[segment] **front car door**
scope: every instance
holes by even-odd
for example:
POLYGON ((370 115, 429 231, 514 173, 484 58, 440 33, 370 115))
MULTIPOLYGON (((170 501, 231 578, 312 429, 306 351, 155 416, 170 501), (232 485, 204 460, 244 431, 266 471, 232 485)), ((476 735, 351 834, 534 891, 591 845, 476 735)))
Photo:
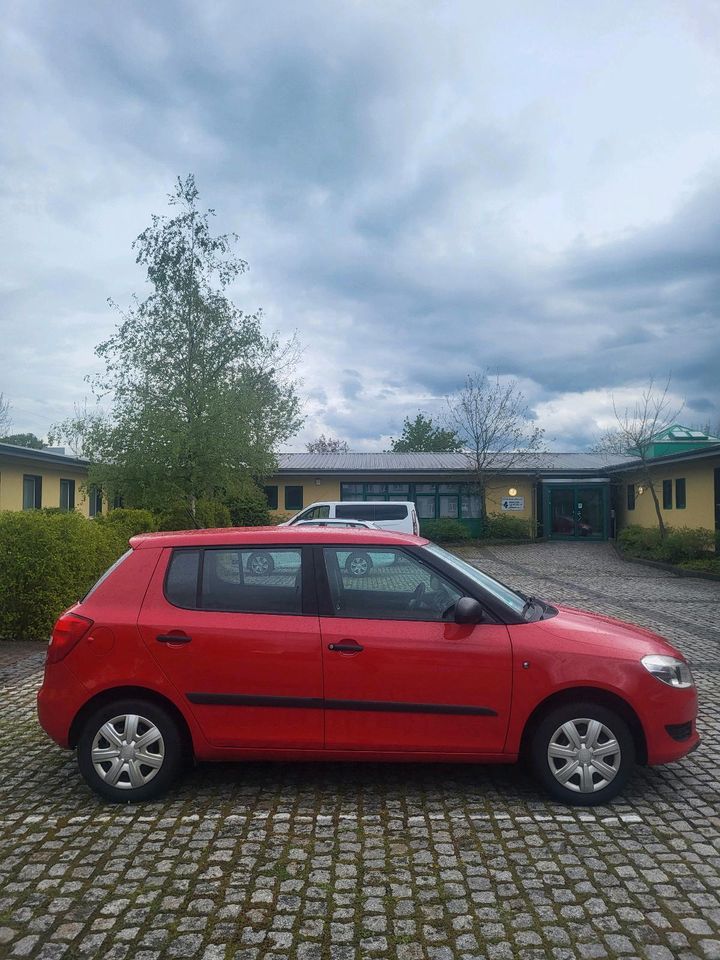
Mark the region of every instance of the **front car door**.
POLYGON ((205 737, 215 746, 254 749, 317 749, 323 747, 322 674, 319 627, 312 578, 308 579, 309 548, 297 545, 285 547, 244 546, 168 549, 156 569, 141 610, 138 625, 146 645, 197 720, 205 737))
POLYGON ((323 605, 320 618, 325 696, 325 749, 347 751, 501 754, 505 742, 511 698, 511 645, 506 625, 489 620, 479 625, 458 625, 451 619, 453 604, 466 592, 416 555, 397 547, 317 547, 316 567, 323 605), (370 558, 369 572, 358 575, 350 557, 360 549, 370 558))

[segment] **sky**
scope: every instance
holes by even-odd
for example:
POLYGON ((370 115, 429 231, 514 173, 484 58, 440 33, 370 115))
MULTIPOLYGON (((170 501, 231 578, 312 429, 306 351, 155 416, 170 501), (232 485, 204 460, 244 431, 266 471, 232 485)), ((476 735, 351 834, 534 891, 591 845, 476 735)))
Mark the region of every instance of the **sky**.
POLYGON ((518 383, 552 450, 585 449, 613 420, 612 406, 630 403, 651 377, 666 382, 686 424, 720 424, 720 6, 713 0, 599 0, 595 4, 506 0, 289 0, 122 3, 46 0, 8 0, 0 28, 0 389, 12 404, 13 431, 42 434, 91 394, 84 378, 99 368, 93 351, 119 320, 106 299, 123 306, 146 289, 130 243, 165 206, 176 176, 194 172, 203 202, 217 211, 217 228, 238 233, 237 253, 251 265, 230 291, 235 304, 251 313, 262 306, 267 330, 300 337, 305 427, 285 448, 299 450, 320 432, 345 439, 353 450, 382 450, 419 409, 436 417, 468 373, 486 369, 518 383))

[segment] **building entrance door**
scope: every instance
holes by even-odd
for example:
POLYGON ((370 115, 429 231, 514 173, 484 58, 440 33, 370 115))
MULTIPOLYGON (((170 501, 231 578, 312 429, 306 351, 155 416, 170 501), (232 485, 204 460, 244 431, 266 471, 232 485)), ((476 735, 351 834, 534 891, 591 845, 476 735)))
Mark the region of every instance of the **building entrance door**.
POLYGON ((546 535, 552 539, 599 540, 607 539, 608 497, 608 484, 579 484, 545 484, 545 499, 546 535))

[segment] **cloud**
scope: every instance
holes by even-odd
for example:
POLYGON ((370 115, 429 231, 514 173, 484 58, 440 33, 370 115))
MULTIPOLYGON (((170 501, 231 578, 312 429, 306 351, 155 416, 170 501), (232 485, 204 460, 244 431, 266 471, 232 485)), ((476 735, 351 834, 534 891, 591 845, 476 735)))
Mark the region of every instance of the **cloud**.
POLYGON ((4 121, 0 162, 0 211, 5 225, 0 273, 0 387, 16 405, 15 427, 42 433, 88 392, 82 378, 96 366, 93 349, 117 321, 105 297, 124 303, 145 289, 129 245, 163 203, 176 175, 195 171, 203 200, 217 209, 217 226, 240 234, 239 252, 252 266, 231 292, 242 309, 264 308, 268 326, 288 336, 296 329, 305 347, 301 367, 308 420, 294 447, 321 432, 344 436, 357 449, 382 449, 418 408, 441 416, 444 399, 471 370, 487 368, 519 380, 538 419, 565 449, 584 446, 607 414, 607 397, 672 374, 673 391, 687 398, 686 419, 709 419, 719 407, 720 133, 709 120, 720 108, 716 53, 701 27, 715 16, 707 5, 691 16, 669 2, 645 0, 624 12, 612 7, 544 9, 527 0, 516 5, 395 1, 342 4, 213 0, 116 7, 27 0, 10 4, 0 45, 0 95, 4 121))

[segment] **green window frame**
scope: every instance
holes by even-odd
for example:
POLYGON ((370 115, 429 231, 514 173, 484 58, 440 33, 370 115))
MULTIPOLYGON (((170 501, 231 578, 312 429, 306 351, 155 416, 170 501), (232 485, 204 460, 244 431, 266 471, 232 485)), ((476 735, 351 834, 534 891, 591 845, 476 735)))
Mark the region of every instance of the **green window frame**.
POLYGON ((285 485, 284 500, 285 510, 298 510, 302 509, 304 504, 303 497, 303 485, 285 485))
POLYGON ((677 478, 675 481, 675 505, 677 509, 686 509, 686 482, 685 478, 677 478))
POLYGON ((662 480, 663 509, 667 510, 672 509, 673 503, 672 480, 662 480))
POLYGON ((627 483, 627 510, 634 510, 636 505, 636 492, 634 483, 627 483))
POLYGON ((278 508, 278 485, 265 485, 263 489, 268 505, 268 509, 275 510, 278 508))
POLYGON ((466 482, 438 483, 382 483, 374 482, 340 482, 340 500, 376 502, 387 501, 410 501, 416 504, 419 519, 479 519, 482 515, 481 501, 475 484, 466 482))

